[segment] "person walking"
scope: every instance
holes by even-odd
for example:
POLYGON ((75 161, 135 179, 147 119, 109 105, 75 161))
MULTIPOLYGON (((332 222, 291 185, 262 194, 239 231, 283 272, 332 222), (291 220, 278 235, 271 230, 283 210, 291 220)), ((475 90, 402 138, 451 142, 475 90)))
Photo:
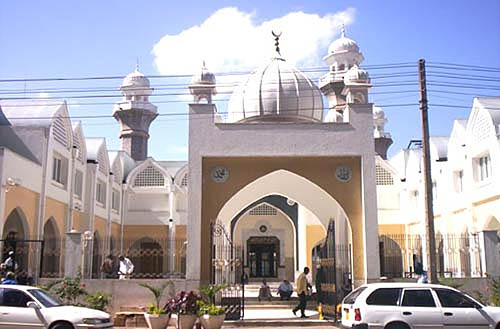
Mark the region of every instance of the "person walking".
POLYGON ((307 276, 309 272, 309 268, 305 266, 303 273, 300 274, 296 281, 296 290, 299 297, 299 303, 292 311, 295 316, 297 314, 296 313, 299 309, 301 312, 301 318, 306 318, 305 311, 307 303, 307 296, 306 296, 308 289, 309 285, 307 280, 307 276))
POLYGON ((120 264, 119 262, 119 272, 118 270, 119 278, 120 280, 129 279, 134 269, 134 266, 130 259, 121 255, 119 257, 120 264))

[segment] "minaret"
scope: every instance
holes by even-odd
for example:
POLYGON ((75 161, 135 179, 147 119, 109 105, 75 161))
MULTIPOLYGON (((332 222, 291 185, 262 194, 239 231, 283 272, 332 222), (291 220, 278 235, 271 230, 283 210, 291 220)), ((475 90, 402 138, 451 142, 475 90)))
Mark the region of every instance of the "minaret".
POLYGON ((330 109, 325 120, 330 122, 343 121, 343 114, 347 103, 346 96, 343 92, 345 86, 344 77, 351 68, 358 66, 364 59, 355 40, 350 39, 345 36, 345 29, 343 25, 342 30, 341 37, 333 42, 328 49, 328 54, 322 59, 330 66, 330 71, 320 78, 319 83, 319 87, 328 100, 330 109))
POLYGON ((148 149, 149 127, 151 123, 157 116, 157 107, 148 101, 153 90, 150 86, 150 82, 138 69, 137 64, 135 71, 127 75, 124 79, 120 88, 123 96, 123 100, 116 103, 114 107, 113 116, 121 124, 120 139, 121 137, 122 150, 127 152, 134 160, 138 161, 145 160, 148 154, 148 149))
POLYGON ((200 101, 205 100, 208 104, 212 103, 212 96, 216 94, 216 80, 215 75, 208 70, 205 65, 205 61, 204 60, 200 71, 194 74, 190 83, 189 88, 190 92, 193 96, 195 103, 200 103, 200 101))
POLYGON ((383 110, 380 107, 374 106, 373 109, 374 128, 375 148, 376 153, 386 160, 387 158, 387 152, 390 146, 392 145, 393 141, 391 137, 390 133, 385 132, 384 126, 388 121, 383 110))

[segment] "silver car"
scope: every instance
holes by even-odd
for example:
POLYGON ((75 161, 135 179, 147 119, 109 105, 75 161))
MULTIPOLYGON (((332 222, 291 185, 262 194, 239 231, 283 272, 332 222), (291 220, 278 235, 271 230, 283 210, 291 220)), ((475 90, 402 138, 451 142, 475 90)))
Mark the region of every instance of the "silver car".
POLYGON ((367 329, 482 329, 500 329, 500 307, 491 307, 485 306, 458 290, 442 285, 411 283, 375 283, 362 286, 352 292, 344 298, 342 305, 342 328, 367 329))
POLYGON ((29 329, 39 328, 52 329, 68 329, 113 328, 113 323, 111 322, 110 315, 104 312, 88 308, 62 305, 59 300, 43 290, 35 287, 18 285, 0 285, 0 329, 24 328, 29 329))

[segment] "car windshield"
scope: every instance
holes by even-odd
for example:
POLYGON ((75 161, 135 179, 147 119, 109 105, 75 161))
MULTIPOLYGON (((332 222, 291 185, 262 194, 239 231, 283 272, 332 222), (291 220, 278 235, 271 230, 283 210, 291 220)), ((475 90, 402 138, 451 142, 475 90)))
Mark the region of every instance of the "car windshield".
POLYGON ((367 288, 366 286, 362 286, 355 290, 345 297, 344 301, 342 302, 345 304, 354 304, 355 301, 360 294, 367 288))
POLYGON ((52 307, 63 306, 62 302, 57 298, 51 295, 47 292, 41 289, 31 289, 27 291, 34 297, 45 307, 52 307))

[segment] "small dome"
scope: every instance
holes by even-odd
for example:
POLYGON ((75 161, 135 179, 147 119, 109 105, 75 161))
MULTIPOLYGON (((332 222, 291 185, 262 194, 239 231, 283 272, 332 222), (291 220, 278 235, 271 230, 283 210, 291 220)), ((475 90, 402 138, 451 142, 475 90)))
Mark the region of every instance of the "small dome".
POLYGON ((356 42, 353 40, 349 38, 345 37, 345 29, 346 28, 342 27, 341 37, 333 42, 330 46, 328 52, 331 53, 352 52, 359 52, 359 48, 356 42))
POLYGON ((136 65, 136 69, 131 73, 126 76, 123 81, 121 87, 126 87, 124 88, 130 87, 134 87, 149 88, 150 86, 150 82, 148 78, 142 73, 139 71, 137 66, 136 65))
POLYGON ((214 85, 216 84, 216 80, 215 75, 206 68, 205 63, 203 61, 203 65, 200 71, 200 72, 194 74, 191 81, 191 86, 196 85, 214 85))
POLYGON ((346 73, 344 76, 344 80, 346 84, 351 83, 369 83, 370 81, 369 75, 367 71, 363 69, 359 68, 358 64, 354 64, 346 73))
POLYGON ((321 91, 314 83, 301 72, 289 64, 277 53, 270 63, 254 71, 243 84, 236 88, 231 97, 228 107, 228 122, 247 121, 281 121, 300 122, 321 121, 323 117, 323 103, 321 91))

